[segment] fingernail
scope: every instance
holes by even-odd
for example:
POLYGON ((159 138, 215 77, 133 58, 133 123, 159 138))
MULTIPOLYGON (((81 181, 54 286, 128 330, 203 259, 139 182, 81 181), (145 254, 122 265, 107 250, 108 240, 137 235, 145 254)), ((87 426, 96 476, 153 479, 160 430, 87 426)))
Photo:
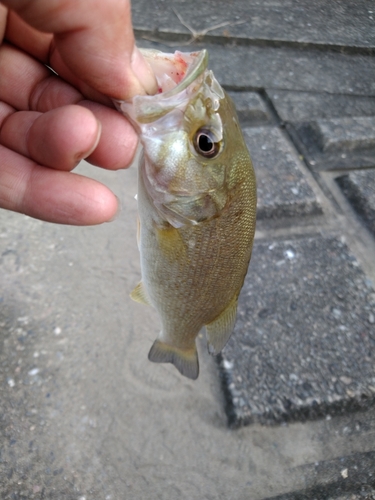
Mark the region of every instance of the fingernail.
POLYGON ((131 63, 132 69, 134 73, 143 87, 146 93, 150 95, 154 95, 157 90, 157 82, 154 73, 146 60, 143 56, 138 47, 134 46, 131 63))

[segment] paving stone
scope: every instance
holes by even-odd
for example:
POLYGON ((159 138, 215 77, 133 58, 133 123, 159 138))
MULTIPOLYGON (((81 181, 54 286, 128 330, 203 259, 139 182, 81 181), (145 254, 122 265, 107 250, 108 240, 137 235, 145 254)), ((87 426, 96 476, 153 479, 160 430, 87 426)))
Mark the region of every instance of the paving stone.
POLYGON ((139 30, 151 32, 157 30, 165 35, 189 34, 189 30, 181 24, 176 15, 175 10, 181 15, 184 21, 197 31, 205 29, 226 21, 245 21, 239 25, 221 27, 209 33, 220 39, 228 39, 275 42, 295 42, 357 47, 373 47, 375 43, 375 30, 374 25, 375 9, 371 1, 361 0, 350 2, 328 2, 324 0, 290 0, 286 2, 282 0, 265 1, 261 0, 231 0, 227 2, 219 2, 211 0, 138 0, 132 3, 132 14, 134 26, 139 30))
POLYGON ((327 120, 317 120, 312 125, 318 138, 318 142, 320 149, 324 152, 352 151, 375 147, 375 116, 371 117, 358 117, 342 118, 327 120))
POLYGON ((314 236, 286 241, 255 242, 250 269, 240 296, 238 317, 233 336, 224 350, 220 360, 223 385, 227 400, 227 412, 229 423, 234 427, 258 421, 271 423, 316 417, 360 408, 375 403, 375 326, 373 322, 375 311, 375 293, 373 287, 344 243, 335 237, 314 236))
POLYGON ((257 214, 259 219, 309 215, 317 215, 323 213, 320 201, 315 194, 305 173, 301 162, 292 147, 288 142, 282 132, 276 127, 251 127, 243 130, 246 143, 250 152, 256 173, 257 181, 258 205, 257 214))
POLYGON ((375 116, 375 98, 360 96, 307 92, 293 92, 285 90, 279 90, 275 91, 269 90, 267 93, 280 119, 285 122, 306 122, 318 119, 326 119, 356 116, 375 116))
POLYGON ((375 169, 363 170, 365 171, 352 172, 347 175, 341 176, 336 179, 339 185, 357 213, 361 216, 369 230, 375 235, 375 169))
POLYGON ((304 123, 287 124, 286 127, 298 149, 306 159, 312 169, 316 171, 342 169, 375 166, 375 136, 373 127, 375 126, 375 117, 347 117, 329 120, 320 120, 304 123))
POLYGON ((304 49, 289 47, 251 46, 222 46, 209 43, 201 44, 197 43, 186 46, 176 43, 172 46, 161 43, 155 43, 138 37, 137 44, 141 47, 151 47, 167 52, 175 50, 190 51, 207 49, 209 53, 209 65, 214 71, 216 77, 221 84, 230 90, 256 90, 260 89, 306 91, 366 96, 375 96, 375 58, 368 55, 357 55, 310 49, 304 49))
POLYGON ((234 103, 240 120, 242 125, 247 125, 264 124, 271 121, 271 117, 269 112, 265 103, 258 93, 254 92, 232 92, 228 92, 234 103))

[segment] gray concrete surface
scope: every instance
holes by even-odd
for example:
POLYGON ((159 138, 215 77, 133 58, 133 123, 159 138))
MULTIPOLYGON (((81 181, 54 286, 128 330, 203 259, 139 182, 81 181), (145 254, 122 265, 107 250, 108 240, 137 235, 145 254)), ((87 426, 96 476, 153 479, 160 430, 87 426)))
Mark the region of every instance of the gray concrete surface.
POLYGON ((234 333, 221 357, 224 387, 228 401, 228 414, 231 426, 237 426, 258 421, 265 423, 314 418, 366 407, 375 400, 375 330, 375 291, 370 281, 364 274, 354 256, 350 254, 342 236, 323 236, 315 234, 292 239, 272 239, 260 242, 255 246, 250 269, 240 296, 238 315, 234 333))
MULTIPOLYGON (((373 288, 375 281, 375 240, 366 220, 338 178, 358 179, 375 167, 375 156, 360 144, 354 152, 338 145, 337 150, 318 154, 320 141, 311 136, 312 156, 304 142, 303 132, 318 121, 336 119, 351 124, 375 119, 373 1, 336 2, 265 2, 233 0, 224 4, 216 1, 172 2, 176 10, 198 31, 224 21, 251 20, 247 23, 222 27, 195 45, 183 46, 190 37, 173 12, 171 1, 154 0, 146 3, 140 0, 132 5, 139 43, 169 51, 173 48, 149 40, 160 39, 186 50, 207 46, 216 76, 234 95, 260 183, 259 216, 253 259, 242 296, 236 333, 218 361, 206 354, 204 338, 199 339, 201 374, 196 383, 182 378, 172 366, 150 364, 146 356, 159 328, 155 311, 130 301, 129 294, 139 278, 139 260, 136 245, 136 168, 117 173, 101 171, 82 163, 77 170, 100 180, 112 188, 123 204, 118 220, 95 228, 74 228, 43 223, 17 214, 0 211, 0 498, 6 500, 46 499, 67 500, 180 499, 287 500, 373 500, 375 496, 375 433, 373 288)), ((372 207, 364 183, 356 197, 372 207)))
MULTIPOLYGON (((235 431, 228 429, 225 405, 215 361, 206 352, 203 340, 200 344, 202 363, 201 376, 196 383, 180 377, 172 366, 151 364, 147 359, 147 352, 158 330, 156 313, 151 309, 131 302, 128 295, 139 277, 139 265, 135 239, 136 193, 136 170, 108 174, 83 165, 78 170, 94 176, 110 186, 123 201, 123 210, 117 221, 94 228, 74 228, 43 223, 20 215, 2 212, 0 221, 2 282, 0 305, 1 341, 0 353, 1 421, 0 488, 3 500, 14 499, 164 499, 263 499, 305 488, 316 480, 316 475, 307 476, 300 468, 314 469, 314 464, 374 451, 374 410, 306 423, 296 423, 269 428, 256 424, 235 431)), ((341 480, 336 465, 334 479, 341 480)))
POLYGON ((322 208, 316 184, 304 167, 295 149, 278 127, 248 127, 243 129, 245 141, 248 148, 251 152, 257 179, 257 192, 258 196, 257 219, 262 219, 309 215, 318 215, 322 213, 322 208))
POLYGON ((375 169, 367 169, 367 170, 355 172, 351 172, 350 174, 341 176, 336 179, 338 183, 355 210, 362 219, 370 231, 375 235, 375 169))
POLYGON ((375 156, 375 120, 373 116, 357 117, 353 117, 337 118, 329 120, 319 120, 302 123, 295 123, 288 127, 289 132, 313 170, 338 169, 368 167, 373 165, 375 156))
POLYGON ((317 45, 359 49, 364 48, 372 49, 375 43, 374 8, 373 3, 365 0, 357 0, 353 2, 327 2, 323 0, 316 0, 312 2, 308 0, 230 0, 226 2, 187 0, 139 0, 133 3, 133 21, 138 34, 154 32, 167 38, 175 40, 183 33, 188 40, 190 34, 187 28, 177 21, 176 12, 181 16, 185 22, 198 32, 226 21, 239 24, 224 26, 208 33, 219 41, 241 41, 248 44, 260 41, 270 44, 275 42, 317 45), (154 14, 148 14, 151 8, 154 14))
POLYGON ((306 122, 318 119, 324 119, 339 118, 357 116, 375 116, 375 98, 363 96, 343 94, 333 94, 314 92, 302 92, 283 90, 274 90, 270 89, 268 92, 269 98, 273 105, 278 115, 282 121, 291 123, 306 122))
POLYGON ((228 93, 234 102, 236 107, 237 112, 243 126, 247 124, 256 125, 254 124, 262 125, 274 122, 272 114, 264 101, 257 92, 233 92, 229 91, 228 93))

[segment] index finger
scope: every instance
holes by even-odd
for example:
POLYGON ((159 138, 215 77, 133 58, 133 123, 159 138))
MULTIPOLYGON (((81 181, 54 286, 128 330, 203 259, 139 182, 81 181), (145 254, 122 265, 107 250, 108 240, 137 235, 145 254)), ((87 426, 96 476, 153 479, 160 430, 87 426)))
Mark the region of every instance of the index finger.
POLYGON ((53 36, 51 33, 44 33, 32 27, 17 15, 14 11, 10 10, 8 13, 5 33, 4 36, 7 40, 20 49, 42 62, 46 64, 49 62, 49 58, 50 48, 53 36))

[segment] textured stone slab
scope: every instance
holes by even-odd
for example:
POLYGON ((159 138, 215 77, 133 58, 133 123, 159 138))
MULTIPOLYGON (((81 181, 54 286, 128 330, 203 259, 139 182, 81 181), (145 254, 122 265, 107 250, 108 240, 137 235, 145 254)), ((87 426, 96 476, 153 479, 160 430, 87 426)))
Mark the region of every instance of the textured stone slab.
POLYGON ((285 122, 306 122, 318 119, 326 119, 356 116, 375 116, 375 98, 353 95, 342 95, 322 93, 306 92, 295 92, 284 90, 279 90, 275 91, 269 90, 267 93, 280 119, 285 122))
POLYGON ((257 89, 308 91, 335 94, 353 94, 361 96, 375 96, 375 57, 322 51, 311 49, 302 50, 299 48, 259 46, 221 46, 210 43, 196 44, 185 46, 177 43, 172 46, 148 41, 138 37, 137 44, 142 47, 151 47, 170 52, 176 49, 187 51, 200 50, 205 47, 209 53, 209 65, 222 85, 232 90, 259 90, 257 89))
POLYGON ((311 187, 310 182, 297 155, 280 130, 275 127, 255 127, 243 129, 244 137, 252 158, 257 178, 258 210, 257 214, 259 219, 322 214, 322 208, 319 200, 311 187))
POLYGON ((341 176, 336 179, 339 185, 357 213, 361 216, 369 230, 375 235, 375 170, 373 169, 355 172, 352 172, 345 176, 341 176))
POLYGON ((232 0, 228 2, 215 2, 211 0, 193 1, 179 0, 138 0, 132 4, 133 23, 137 29, 148 32, 157 30, 164 35, 175 37, 179 34, 189 34, 189 30, 178 20, 175 11, 181 15, 184 21, 198 32, 226 21, 234 22, 243 21, 243 23, 231 26, 223 26, 209 33, 220 39, 227 40, 229 36, 233 39, 242 40, 276 42, 295 42, 357 47, 375 47, 374 11, 373 3, 365 0, 335 3, 319 0, 312 2, 308 0, 276 0, 272 1, 252 0, 232 0))
POLYGON ((271 121, 271 117, 268 109, 265 103, 258 93, 254 92, 232 92, 228 92, 234 103, 240 120, 242 125, 247 125, 264 124, 271 121))
POLYGON ((312 124, 318 140, 319 147, 323 152, 352 151, 375 147, 375 116, 371 117, 358 117, 342 118, 327 120, 318 120, 312 124))
POLYGON ((321 120, 305 123, 288 124, 287 129, 299 149, 313 170, 329 170, 375 166, 375 136, 373 127, 375 126, 375 117, 347 117, 342 119, 321 120))
POLYGON ((333 237, 317 236, 287 241, 261 242, 256 240, 249 272, 239 300, 239 312, 234 334, 223 352, 220 363, 227 403, 228 420, 233 427, 256 422, 276 422, 310 418, 365 406, 375 403, 375 293, 370 282, 366 277, 344 243, 333 237))

